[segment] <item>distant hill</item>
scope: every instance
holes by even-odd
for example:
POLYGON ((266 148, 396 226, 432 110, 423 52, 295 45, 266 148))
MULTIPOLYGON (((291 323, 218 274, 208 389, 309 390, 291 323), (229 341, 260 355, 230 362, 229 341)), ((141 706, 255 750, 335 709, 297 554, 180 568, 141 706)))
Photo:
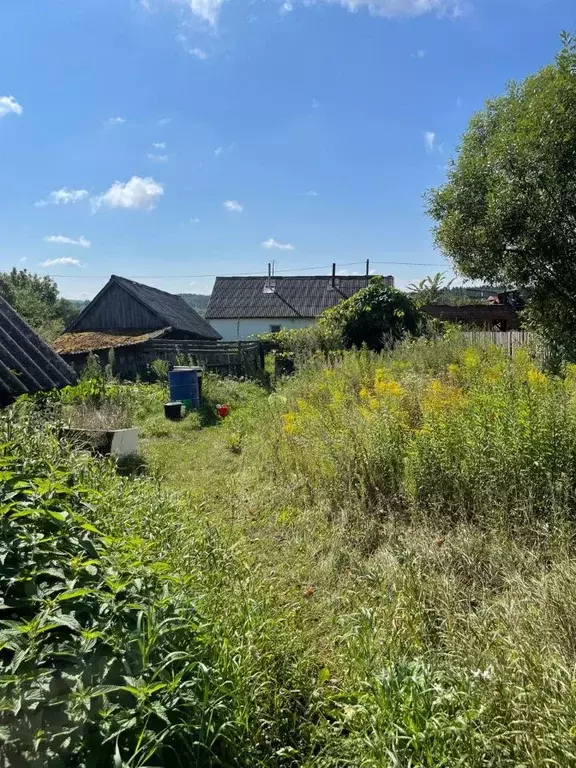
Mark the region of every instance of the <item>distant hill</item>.
POLYGON ((183 293, 179 295, 195 310, 204 318, 210 298, 210 294, 203 294, 183 293))

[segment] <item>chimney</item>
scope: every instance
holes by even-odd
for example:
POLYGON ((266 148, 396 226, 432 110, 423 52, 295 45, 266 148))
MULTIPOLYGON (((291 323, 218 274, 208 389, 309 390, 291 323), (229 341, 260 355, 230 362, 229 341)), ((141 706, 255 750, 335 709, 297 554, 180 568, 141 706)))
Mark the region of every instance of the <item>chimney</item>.
POLYGON ((268 263, 268 275, 263 289, 263 293, 270 294, 275 292, 275 282, 272 278, 271 263, 268 263))
POLYGON ((336 279, 336 263, 332 263, 332 269, 331 286, 334 290, 335 287, 336 279))
POLYGON ((370 261, 368 258, 366 261, 366 277, 369 278, 370 274, 370 261))

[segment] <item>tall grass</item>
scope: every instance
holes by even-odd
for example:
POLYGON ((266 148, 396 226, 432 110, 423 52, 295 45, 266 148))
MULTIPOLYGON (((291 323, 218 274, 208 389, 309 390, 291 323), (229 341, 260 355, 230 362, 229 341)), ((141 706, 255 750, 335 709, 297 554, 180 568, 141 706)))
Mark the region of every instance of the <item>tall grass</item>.
MULTIPOLYGON (((387 354, 347 353, 329 362, 313 360, 271 395, 246 382, 208 381, 209 403, 228 401, 232 415, 219 425, 207 420, 165 436, 145 430, 162 407, 157 391, 140 384, 120 395, 141 392, 137 422, 143 424, 152 468, 149 477, 119 478, 112 463, 69 452, 34 416, 2 419, 0 494, 7 511, 1 545, 11 553, 21 539, 31 501, 34 526, 55 525, 62 531, 47 544, 70 579, 70 538, 89 535, 98 557, 98 573, 91 582, 94 629, 101 630, 100 606, 108 604, 108 568, 128 584, 116 603, 127 624, 107 624, 113 648, 129 647, 143 689, 124 671, 109 684, 137 688, 140 694, 96 690, 94 710, 79 715, 85 685, 91 692, 96 679, 74 678, 73 729, 64 759, 79 765, 89 764, 85 724, 103 737, 102 764, 327 768, 576 766, 576 558, 574 554, 576 466, 576 368, 555 379, 542 373, 524 352, 510 360, 496 349, 475 350, 456 340, 410 342, 387 354), (155 612, 145 627, 133 619, 155 612), (165 709, 170 723, 156 718, 165 709)), ((14 764, 50 764, 51 730, 18 732, 14 684, 24 680, 11 669, 3 678, 2 725, 7 723, 14 764)), ((27 723, 52 702, 35 691, 23 700, 27 723)), ((0 651, 4 668, 19 659, 12 634, 0 651)), ((36 618, 52 598, 43 594, 26 607, 36 618)), ((27 649, 31 679, 36 649, 52 653, 43 640, 27 649)), ((62 602, 74 614, 80 594, 62 602)), ((73 588, 59 585, 53 598, 73 588)), ((81 642, 72 631, 65 643, 81 642)), ((50 655, 48 670, 60 668, 50 655)), ((33 585, 44 583, 34 570, 33 585)))
POLYGON ((385 357, 365 352, 348 355, 333 365, 312 363, 271 399, 266 419, 259 418, 266 437, 259 444, 273 460, 268 463, 278 482, 288 480, 305 503, 322 501, 335 513, 350 514, 353 509, 376 514, 403 513, 415 518, 437 514, 442 520, 490 522, 497 515, 511 522, 554 520, 556 514, 573 516, 576 481, 576 375, 570 366, 564 378, 549 378, 534 366, 528 355, 520 351, 510 360, 498 348, 454 350, 445 346, 446 366, 437 369, 439 343, 434 346, 434 365, 428 366, 429 344, 421 343, 385 357))
POLYGON ((244 563, 223 546, 215 529, 200 531, 178 497, 162 490, 154 478, 120 478, 111 461, 98 460, 60 444, 50 424, 28 403, 20 410, 5 413, 0 420, 0 591, 3 611, 0 620, 0 737, 7 764, 17 766, 97 765, 250 766, 277 764, 279 749, 287 754, 282 764, 297 765, 307 753, 305 712, 309 710, 316 678, 310 674, 307 653, 298 640, 298 615, 292 610, 276 610, 270 591, 244 563))
POLYGON ((576 764, 576 645, 573 640, 576 625, 574 535, 576 472, 576 376, 570 366, 561 379, 544 375, 522 351, 509 360, 498 348, 477 350, 458 343, 418 341, 379 357, 366 352, 346 354, 338 362, 312 361, 254 412, 243 454, 245 507, 259 507, 249 538, 259 558, 266 559, 276 579, 283 573, 288 594, 294 581, 315 585, 307 606, 311 622, 308 638, 325 662, 323 726, 316 730, 316 751, 306 766, 564 766, 576 764))

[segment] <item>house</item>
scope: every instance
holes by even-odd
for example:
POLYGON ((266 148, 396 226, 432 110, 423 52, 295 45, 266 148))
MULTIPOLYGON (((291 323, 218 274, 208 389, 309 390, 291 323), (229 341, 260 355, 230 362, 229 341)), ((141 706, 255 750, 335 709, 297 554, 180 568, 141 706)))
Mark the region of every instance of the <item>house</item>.
POLYGON ((126 375, 140 375, 144 358, 151 356, 151 342, 159 340, 189 342, 217 342, 221 335, 179 296, 117 276, 113 274, 109 281, 52 346, 77 370, 83 369, 88 353, 96 353, 104 363, 110 349, 115 351, 120 371, 126 375))
POLYGON ((76 383, 76 374, 30 327, 4 299, 0 296, 0 408, 9 405, 20 395, 44 392, 65 387, 76 383))
MULTIPOLYGON (((336 276, 334 264, 331 276, 305 276, 217 277, 206 313, 206 318, 225 341, 244 340, 260 334, 303 328, 312 324, 323 311, 350 297, 368 284, 372 276, 336 276)), ((387 284, 393 286, 393 277, 386 277, 387 284)))

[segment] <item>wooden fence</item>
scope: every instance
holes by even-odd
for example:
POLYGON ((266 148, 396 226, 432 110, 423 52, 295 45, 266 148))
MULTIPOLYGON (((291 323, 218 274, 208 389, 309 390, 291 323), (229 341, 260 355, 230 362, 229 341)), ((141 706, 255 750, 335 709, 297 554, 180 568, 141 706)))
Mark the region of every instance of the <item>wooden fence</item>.
POLYGON ((512 356, 515 351, 521 348, 526 349, 532 357, 540 361, 541 365, 550 363, 551 355, 551 350, 536 334, 526 331, 493 332, 485 331, 469 331, 462 333, 462 337, 465 343, 470 345, 481 346, 495 345, 506 350, 509 356, 512 356))
MULTIPOLYGON (((160 359, 172 365, 185 364, 201 365, 208 371, 215 372, 223 376, 231 376, 256 378, 260 376, 264 368, 264 347, 258 342, 228 342, 158 339, 141 344, 117 347, 114 351, 114 373, 123 379, 132 380, 139 378, 146 380, 151 376, 151 364, 156 360, 160 359)), ((64 359, 80 374, 87 363, 87 353, 63 355, 64 359)), ((95 353, 103 366, 107 364, 109 357, 108 350, 100 350, 95 353)))
POLYGON ((467 331, 462 333, 462 338, 466 344, 481 346, 495 345, 506 349, 510 355, 517 349, 524 347, 536 348, 539 343, 532 333, 525 331, 510 331, 506 332, 486 331, 467 331))
POLYGON ((233 342, 189 341, 171 340, 158 339, 140 346, 141 354, 151 362, 155 359, 161 359, 173 364, 184 361, 203 366, 206 370, 216 372, 224 376, 240 376, 253 377, 264 369, 264 353, 262 345, 258 342, 245 341, 233 342))

